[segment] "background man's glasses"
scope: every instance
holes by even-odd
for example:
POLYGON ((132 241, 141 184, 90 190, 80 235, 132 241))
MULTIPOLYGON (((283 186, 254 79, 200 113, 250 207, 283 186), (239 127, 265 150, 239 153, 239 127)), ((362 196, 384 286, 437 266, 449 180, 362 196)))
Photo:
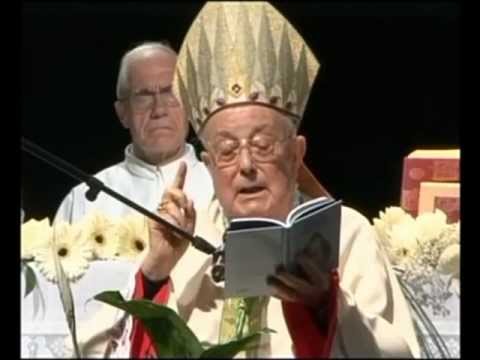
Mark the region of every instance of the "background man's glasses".
POLYGON ((150 91, 140 91, 118 100, 129 100, 133 108, 139 111, 143 111, 150 110, 160 102, 163 106, 172 107, 178 107, 180 104, 172 92, 170 88, 156 92, 150 91))

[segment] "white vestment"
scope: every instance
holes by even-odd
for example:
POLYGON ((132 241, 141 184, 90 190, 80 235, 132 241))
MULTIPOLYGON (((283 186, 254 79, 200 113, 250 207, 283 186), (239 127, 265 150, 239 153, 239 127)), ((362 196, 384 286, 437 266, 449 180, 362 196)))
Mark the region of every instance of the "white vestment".
MULTIPOLYGON (((351 208, 342 207, 339 273, 340 285, 338 296, 338 323, 331 356, 335 358, 354 357, 364 357, 368 358, 389 357, 405 358, 421 356, 408 306, 386 256, 378 244, 376 233, 366 218, 351 208)), ((187 323, 200 340, 218 344, 219 329, 223 303, 223 283, 217 284, 211 278, 212 259, 190 246, 171 274, 173 288, 168 303, 187 323)), ((128 357, 130 352, 130 341, 132 319, 121 311, 106 305, 99 316, 89 324, 81 324, 79 338, 85 356, 105 356, 108 334, 115 322, 119 330, 116 340, 116 351, 108 355, 114 357, 128 357)), ((262 335, 258 356, 263 357, 294 357, 291 339, 283 315, 280 301, 271 297, 262 315, 262 326, 275 330, 272 334, 262 335)), ((221 243, 223 228, 218 203, 214 202, 208 212, 201 211, 197 212, 197 224, 195 232, 216 246, 221 243)), ((124 292, 125 298, 131 298, 135 281, 132 276, 131 287, 124 292)))
MULTIPOLYGON (((208 171, 204 164, 197 159, 192 145, 186 144, 184 153, 179 159, 162 166, 156 166, 148 164, 134 155, 131 143, 125 150, 125 160, 99 172, 95 176, 107 186, 129 199, 150 211, 154 211, 160 202, 163 192, 172 184, 181 161, 187 162, 187 173, 184 187, 184 191, 194 203, 195 209, 206 208, 211 201, 214 193, 212 181, 208 171)), ((92 202, 86 199, 85 194, 89 187, 83 182, 71 190, 58 209, 55 220, 63 220, 72 223, 77 221, 83 217, 89 212, 95 209, 114 217, 121 217, 136 211, 107 194, 100 191, 96 200, 92 202)))

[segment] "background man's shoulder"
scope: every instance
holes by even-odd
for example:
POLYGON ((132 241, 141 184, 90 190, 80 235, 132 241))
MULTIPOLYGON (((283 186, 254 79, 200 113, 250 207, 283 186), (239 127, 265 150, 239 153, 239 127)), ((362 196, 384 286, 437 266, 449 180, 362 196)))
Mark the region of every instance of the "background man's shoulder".
MULTIPOLYGON (((108 186, 109 180, 124 176, 128 171, 126 167, 123 161, 103 169, 92 175, 103 182, 108 186)), ((84 181, 73 188, 71 192, 79 193, 83 193, 89 189, 84 181)))

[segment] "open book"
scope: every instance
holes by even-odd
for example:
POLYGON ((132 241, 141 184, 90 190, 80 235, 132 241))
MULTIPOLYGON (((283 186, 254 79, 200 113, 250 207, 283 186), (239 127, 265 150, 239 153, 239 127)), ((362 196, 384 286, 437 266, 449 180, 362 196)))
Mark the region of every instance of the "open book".
POLYGON ((285 223, 274 219, 262 218, 241 218, 232 220, 226 234, 225 247, 225 297, 243 297, 269 295, 273 292, 266 282, 267 277, 274 274, 277 266, 284 265, 290 271, 298 274, 300 270, 295 261, 296 255, 303 251, 308 251, 315 255, 316 261, 326 271, 338 267, 341 211, 341 201, 324 197, 320 197, 301 204, 290 212, 285 223))

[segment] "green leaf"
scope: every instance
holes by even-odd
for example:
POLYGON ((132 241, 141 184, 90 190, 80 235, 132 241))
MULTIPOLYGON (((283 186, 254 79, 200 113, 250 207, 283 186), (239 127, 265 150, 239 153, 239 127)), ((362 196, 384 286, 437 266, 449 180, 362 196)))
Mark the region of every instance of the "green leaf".
POLYGON ((182 319, 171 309, 166 306, 156 304, 148 300, 134 300, 126 301, 118 291, 107 291, 99 294, 94 297, 95 299, 116 307, 139 319, 150 335, 154 344, 157 354, 161 357, 181 357, 198 358, 203 350, 199 340, 182 319))
POLYGON ((35 287, 37 283, 37 281, 35 273, 31 267, 26 263, 25 262, 23 263, 25 270, 25 278, 26 286, 25 293, 24 297, 26 297, 32 292, 35 287))
POLYGON ((274 333, 275 331, 268 329, 263 329, 262 331, 251 334, 244 337, 240 339, 233 340, 229 342, 220 345, 216 345, 206 350, 201 354, 200 358, 232 358, 245 349, 254 342, 259 339, 262 333, 274 333))
POLYGON ((203 358, 232 358, 240 352, 246 349, 247 346, 260 338, 261 333, 255 333, 238 340, 234 340, 223 344, 213 346, 203 352, 200 357, 203 358))

